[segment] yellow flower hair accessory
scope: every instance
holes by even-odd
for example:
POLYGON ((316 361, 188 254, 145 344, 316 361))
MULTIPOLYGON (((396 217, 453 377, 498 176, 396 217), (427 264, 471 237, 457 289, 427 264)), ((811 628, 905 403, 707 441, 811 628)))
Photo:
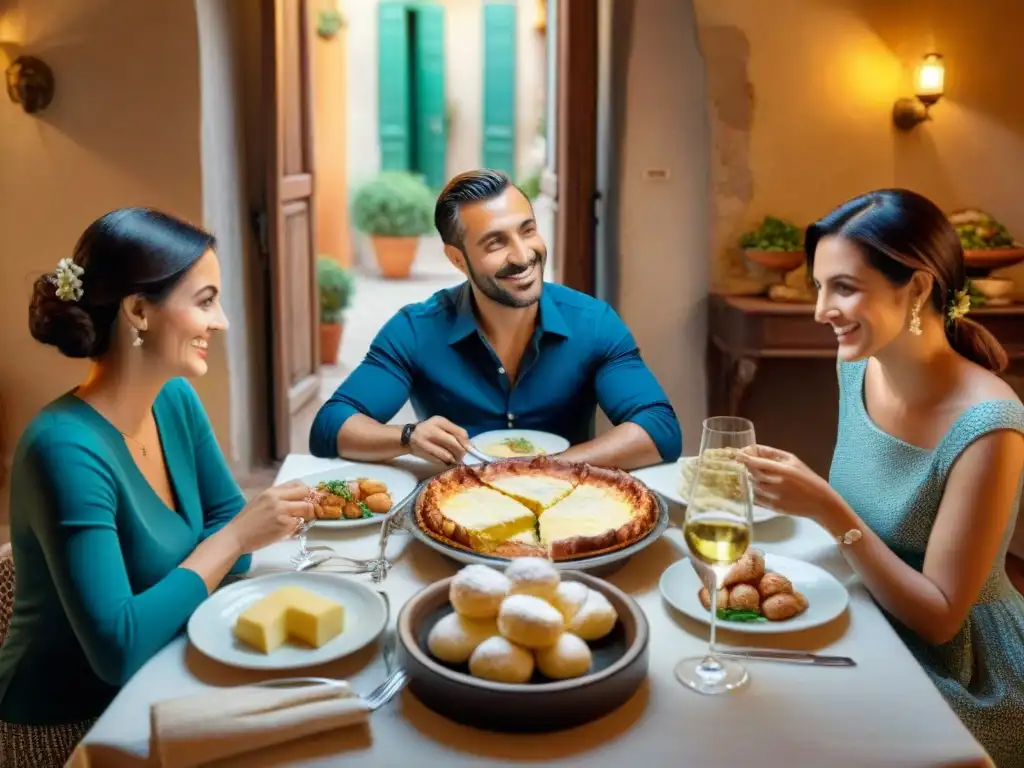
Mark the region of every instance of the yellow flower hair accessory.
POLYGON ((65 301, 77 302, 83 295, 82 283, 80 277, 84 271, 82 267, 76 264, 70 258, 63 258, 58 264, 54 277, 50 279, 56 287, 56 296, 65 301))
POLYGON ((953 297, 950 301, 947 311, 947 316, 951 322, 955 322, 967 315, 971 307, 971 301, 968 286, 954 293, 953 297))

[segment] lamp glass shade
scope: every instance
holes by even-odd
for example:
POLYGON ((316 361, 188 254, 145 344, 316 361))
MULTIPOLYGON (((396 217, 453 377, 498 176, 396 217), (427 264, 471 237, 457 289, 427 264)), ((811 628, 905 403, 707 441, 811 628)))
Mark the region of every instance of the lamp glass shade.
POLYGON ((918 98, 924 100, 928 99, 936 100, 944 94, 944 80, 945 70, 941 55, 932 53, 925 56, 915 73, 915 91, 918 98))

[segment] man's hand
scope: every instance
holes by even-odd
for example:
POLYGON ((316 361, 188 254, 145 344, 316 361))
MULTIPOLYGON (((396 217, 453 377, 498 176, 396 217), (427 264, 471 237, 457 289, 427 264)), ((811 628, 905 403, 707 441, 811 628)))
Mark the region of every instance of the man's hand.
POLYGON ((465 429, 440 416, 434 416, 417 424, 409 440, 410 451, 419 457, 452 465, 461 463, 469 441, 469 436, 465 429))

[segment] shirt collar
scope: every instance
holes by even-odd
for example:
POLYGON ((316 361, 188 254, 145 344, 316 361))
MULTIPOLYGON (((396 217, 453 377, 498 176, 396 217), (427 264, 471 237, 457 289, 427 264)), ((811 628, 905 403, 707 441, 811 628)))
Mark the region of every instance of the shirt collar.
MULTIPOLYGON (((461 287, 456 303, 454 320, 448 335, 448 344, 452 345, 464 339, 478 330, 477 322, 473 311, 472 292, 468 280, 461 287)), ((570 330, 564 318, 548 290, 544 290, 541 295, 539 311, 539 329, 542 335, 549 333, 567 338, 571 336, 570 330)))

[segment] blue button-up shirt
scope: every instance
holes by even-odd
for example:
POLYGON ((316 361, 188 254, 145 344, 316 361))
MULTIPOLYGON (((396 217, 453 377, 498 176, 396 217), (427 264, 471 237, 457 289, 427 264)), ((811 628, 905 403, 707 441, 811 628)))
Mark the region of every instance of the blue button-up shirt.
POLYGON ((680 425, 667 396, 642 359, 632 335, 614 310, 605 302, 560 285, 545 283, 540 301, 537 327, 520 364, 517 380, 513 384, 476 323, 470 286, 466 283, 437 292, 426 301, 404 307, 386 323, 372 343, 367 356, 320 409, 312 425, 309 447, 314 456, 337 457, 337 434, 347 419, 357 412, 387 424, 409 399, 419 420, 438 414, 463 427, 472 436, 486 431, 511 427, 548 431, 562 436, 574 445, 592 439, 598 404, 612 423, 635 422, 650 435, 664 461, 673 461, 680 456, 682 439, 680 425))

